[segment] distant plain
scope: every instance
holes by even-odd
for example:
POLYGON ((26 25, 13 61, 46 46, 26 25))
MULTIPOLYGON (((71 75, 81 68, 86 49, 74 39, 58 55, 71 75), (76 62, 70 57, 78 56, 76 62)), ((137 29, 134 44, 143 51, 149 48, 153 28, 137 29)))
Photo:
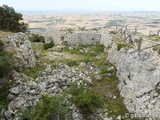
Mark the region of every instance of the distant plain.
POLYGON ((116 13, 112 12, 96 12, 94 13, 55 13, 35 14, 25 14, 23 17, 25 22, 29 24, 29 29, 32 33, 36 33, 43 34, 47 28, 57 26, 55 27, 62 28, 71 28, 75 29, 81 27, 79 28, 84 28, 89 30, 92 29, 97 28, 95 29, 102 30, 106 29, 111 30, 116 30, 116 25, 128 25, 128 29, 129 29, 134 32, 135 26, 137 26, 137 35, 149 35, 149 31, 151 30, 155 33, 157 33, 158 30, 160 30, 160 14, 152 14, 133 12, 116 13))

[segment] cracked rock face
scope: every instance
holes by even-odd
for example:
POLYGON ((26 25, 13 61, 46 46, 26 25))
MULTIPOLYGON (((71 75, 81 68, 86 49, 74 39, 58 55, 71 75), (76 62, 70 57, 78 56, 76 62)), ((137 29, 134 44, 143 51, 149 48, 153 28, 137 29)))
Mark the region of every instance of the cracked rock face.
POLYGON ((20 69, 33 68, 35 65, 35 61, 36 61, 34 53, 31 46, 31 42, 28 39, 27 35, 23 33, 15 33, 15 34, 10 36, 4 37, 2 38, 2 42, 3 41, 5 45, 4 50, 15 53, 15 56, 18 58, 16 62, 15 63, 16 66, 20 67, 20 69))
POLYGON ((158 54, 154 52, 145 52, 145 51, 129 53, 134 50, 132 49, 131 49, 126 52, 122 49, 119 51, 117 51, 117 47, 115 43, 109 51, 109 54, 107 60, 116 65, 117 71, 117 75, 119 79, 120 82, 118 87, 120 91, 121 96, 124 98, 124 103, 129 111, 130 112, 134 113, 137 115, 142 115, 146 117, 147 115, 152 117, 156 117, 160 118, 159 114, 160 112, 160 94, 159 96, 160 90, 160 58, 158 54))

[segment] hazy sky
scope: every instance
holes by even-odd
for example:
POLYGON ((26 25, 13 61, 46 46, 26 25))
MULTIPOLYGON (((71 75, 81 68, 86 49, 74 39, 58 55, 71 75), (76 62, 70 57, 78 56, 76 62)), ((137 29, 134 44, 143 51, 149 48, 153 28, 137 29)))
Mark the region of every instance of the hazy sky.
POLYGON ((160 11, 160 0, 0 0, 0 6, 3 6, 1 5, 6 4, 15 8, 15 10, 87 10, 106 11, 127 11, 139 10, 152 11, 160 11))

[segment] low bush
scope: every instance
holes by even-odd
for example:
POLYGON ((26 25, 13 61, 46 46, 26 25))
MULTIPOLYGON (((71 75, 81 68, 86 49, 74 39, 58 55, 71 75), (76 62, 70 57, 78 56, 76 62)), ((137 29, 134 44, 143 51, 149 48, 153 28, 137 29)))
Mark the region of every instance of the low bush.
POLYGON ((115 36, 116 32, 114 31, 110 31, 109 34, 114 34, 115 36))
POLYGON ((73 60, 68 60, 67 59, 66 64, 71 67, 76 66, 78 65, 77 61, 73 60))
POLYGON ((44 44, 44 36, 42 36, 38 34, 31 34, 33 35, 29 36, 29 40, 33 42, 43 42, 44 44))
POLYGON ((91 60, 87 57, 88 58, 84 59, 84 62, 87 63, 91 62, 91 60))
POLYGON ((122 48, 128 47, 127 46, 127 44, 118 44, 118 51, 122 48))
POLYGON ((67 29, 68 33, 72 34, 74 30, 71 28, 69 28, 67 29))
POLYGON ((157 46, 153 47, 152 49, 155 51, 159 50, 159 47, 157 46))
POLYGON ((94 51, 98 53, 104 52, 104 45, 96 45, 95 48, 93 48, 94 51))
POLYGON ((43 48, 46 50, 50 48, 54 47, 54 43, 52 41, 49 43, 44 44, 43 48))
POLYGON ((0 40, 0 52, 2 52, 4 48, 4 42, 3 44, 2 40, 0 40))
POLYGON ((0 52, 0 78, 8 74, 9 73, 10 73, 14 66, 12 62, 13 56, 13 54, 8 52, 0 52))
POLYGON ((68 115, 68 113, 70 118, 69 110, 68 107, 66 107, 63 103, 65 97, 63 96, 54 96, 42 95, 42 100, 36 104, 34 108, 24 110, 21 115, 20 118, 22 120, 64 120, 66 119, 66 115, 68 115))
POLYGON ((70 94, 73 94, 71 95, 76 96, 83 93, 85 90, 85 88, 83 84, 80 84, 79 88, 77 85, 78 84, 70 84, 70 94))
POLYGON ((70 88, 70 94, 72 94, 74 96, 72 100, 72 102, 76 104, 76 106, 77 106, 85 113, 89 113, 93 112, 94 108, 99 107, 100 107, 100 96, 91 90, 87 88, 86 89, 82 83, 80 86, 78 86, 74 84, 72 84, 70 88))
POLYGON ((91 111, 92 113, 95 107, 99 107, 100 105, 100 97, 94 92, 90 90, 88 90, 86 91, 81 94, 80 94, 73 99, 73 101, 79 108, 83 110, 84 113, 89 112, 90 113, 91 111))

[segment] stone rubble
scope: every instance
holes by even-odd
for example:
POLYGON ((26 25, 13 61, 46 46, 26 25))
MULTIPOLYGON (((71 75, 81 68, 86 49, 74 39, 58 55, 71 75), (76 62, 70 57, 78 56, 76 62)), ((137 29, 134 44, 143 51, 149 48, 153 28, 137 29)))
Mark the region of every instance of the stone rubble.
MULTIPOLYGON (((91 78, 89 77, 78 68, 74 67, 70 67, 64 64, 60 63, 55 63, 52 65, 48 65, 46 69, 43 71, 39 72, 39 77, 34 80, 31 78, 22 73, 18 73, 15 71, 14 70, 12 76, 14 80, 16 80, 15 86, 12 87, 9 91, 8 100, 9 98, 10 102, 7 109, 3 114, 5 119, 10 120, 16 119, 18 118, 18 114, 19 112, 24 110, 25 108, 33 106, 36 102, 40 100, 42 94, 48 93, 49 95, 53 95, 60 94, 69 87, 70 83, 74 83, 78 85, 79 85, 84 82, 86 87, 88 84, 92 84, 91 78), (54 69, 54 66, 57 66, 56 69, 54 69)), ((74 110, 73 108, 73 113, 72 113, 74 120, 83 120, 83 119, 82 115, 78 111, 78 109, 74 110)), ((90 65, 85 65, 89 68, 86 69, 90 69, 91 68, 95 73, 96 68, 95 68, 90 65)))

